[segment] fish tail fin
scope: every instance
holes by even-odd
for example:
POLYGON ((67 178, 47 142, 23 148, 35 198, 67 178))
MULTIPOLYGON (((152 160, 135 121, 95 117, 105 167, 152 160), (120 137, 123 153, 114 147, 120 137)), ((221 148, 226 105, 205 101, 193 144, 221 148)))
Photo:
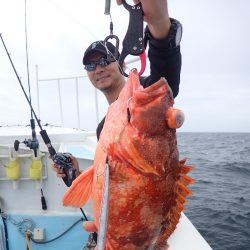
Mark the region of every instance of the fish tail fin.
POLYGON ((191 195, 192 193, 188 187, 188 185, 194 183, 194 180, 186 174, 193 168, 190 166, 185 165, 186 160, 183 160, 179 162, 179 177, 176 186, 176 191, 174 195, 175 197, 175 201, 176 205, 171 209, 168 215, 169 220, 169 224, 164 227, 163 232, 161 236, 159 239, 157 244, 161 244, 162 241, 166 241, 173 232, 175 230, 176 226, 178 223, 181 216, 181 213, 184 209, 184 205, 186 201, 187 196, 191 195))
POLYGON ((63 197, 62 201, 64 206, 82 207, 90 199, 92 192, 93 181, 94 173, 94 167, 92 166, 87 169, 79 176, 75 179, 70 187, 66 192, 63 197))

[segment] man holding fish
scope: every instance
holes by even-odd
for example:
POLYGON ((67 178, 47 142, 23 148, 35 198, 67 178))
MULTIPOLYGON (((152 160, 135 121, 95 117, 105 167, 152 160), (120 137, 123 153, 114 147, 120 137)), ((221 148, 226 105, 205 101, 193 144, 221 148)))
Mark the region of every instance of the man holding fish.
MULTIPOLYGON (((140 77, 140 82, 143 87, 146 88, 150 86, 162 77, 166 79, 174 98, 178 95, 179 89, 181 65, 181 61, 180 44, 182 32, 182 26, 178 21, 169 17, 168 11, 167 0, 134 0, 135 4, 141 3, 142 8, 143 10, 144 20, 147 24, 147 28, 145 30, 145 39, 148 39, 148 45, 149 47, 148 56, 150 63, 150 75, 146 77, 140 77)), ((123 76, 119 67, 118 59, 119 55, 115 57, 115 49, 114 45, 108 42, 104 47, 103 41, 96 41, 89 46, 86 50, 83 58, 83 62, 89 78, 92 84, 104 94, 110 106, 116 100, 124 87, 126 83, 126 78, 123 76), (110 55, 114 57, 115 60, 106 60, 110 55)), ((72 163, 76 170, 76 175, 80 176, 79 166, 76 158, 72 156, 72 163)), ((105 117, 98 126, 97 131, 97 137, 99 141, 99 138, 105 122, 105 117)), ((58 165, 54 164, 52 167, 54 171, 56 171, 58 177, 65 177, 64 173, 61 173, 58 165)), ((95 243, 89 241, 84 249, 94 249, 95 243)), ((124 0, 117 0, 117 4, 121 5, 124 0)))

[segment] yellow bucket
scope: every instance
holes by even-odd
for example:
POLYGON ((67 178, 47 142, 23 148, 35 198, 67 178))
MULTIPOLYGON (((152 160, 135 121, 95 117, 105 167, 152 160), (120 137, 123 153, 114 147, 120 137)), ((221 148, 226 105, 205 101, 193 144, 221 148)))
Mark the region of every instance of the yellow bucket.
POLYGON ((11 179, 12 180, 16 180, 20 178, 20 168, 18 160, 18 156, 16 159, 11 159, 10 157, 10 160, 6 168, 6 172, 7 178, 11 179))
POLYGON ((40 156, 36 159, 32 159, 32 160, 29 170, 29 174, 31 179, 35 180, 39 180, 41 178, 42 174, 42 165, 41 156, 40 156))

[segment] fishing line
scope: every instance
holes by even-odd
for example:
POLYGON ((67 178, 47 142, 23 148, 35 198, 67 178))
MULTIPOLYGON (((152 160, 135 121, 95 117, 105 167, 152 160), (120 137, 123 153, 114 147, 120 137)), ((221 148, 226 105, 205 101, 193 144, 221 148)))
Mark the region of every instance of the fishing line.
MULTIPOLYGON (((66 153, 57 153, 51 143, 50 139, 47 134, 46 130, 43 129, 41 125, 40 121, 37 116, 34 110, 26 93, 23 86, 21 81, 18 75, 16 70, 9 53, 2 37, 2 35, 0 32, 0 37, 3 44, 6 52, 11 63, 13 69, 15 73, 21 87, 25 96, 26 100, 27 100, 35 118, 37 122, 40 129, 40 134, 44 142, 47 147, 53 161, 56 162, 58 159, 62 164, 63 168, 62 169, 66 171, 67 170, 72 168, 68 165, 69 163, 65 156, 66 153)), ((69 174, 64 172, 66 175, 67 176, 63 178, 63 180, 67 186, 70 186, 74 178, 71 177, 73 176, 69 176, 69 174)), ((81 211, 85 219, 87 220, 87 218, 83 210, 81 208, 81 211)))
MULTIPOLYGON (((29 67, 28 44, 27 23, 27 0, 25 0, 25 38, 26 58, 27 76, 28 84, 29 96, 29 100, 32 107, 30 80, 29 67)), ((34 154, 35 158, 40 157, 38 156, 39 148, 39 143, 36 137, 35 124, 35 122, 33 118, 33 113, 31 109, 31 117, 30 121, 32 132, 32 139, 30 145, 32 145, 32 149, 34 150, 34 154)), ((41 177, 40 182, 41 200, 42 208, 43 210, 47 210, 47 207, 46 200, 43 194, 43 180, 41 177)))
MULTIPOLYGON (((63 180, 67 186, 70 186, 72 182, 75 178, 75 170, 73 169, 71 161, 69 163, 69 159, 66 154, 67 153, 57 153, 51 143, 50 139, 47 134, 46 130, 43 129, 41 125, 40 120, 37 116, 35 112, 31 103, 30 81, 29 80, 29 72, 28 53, 27 36, 26 5, 26 0, 25 1, 25 24, 26 46, 26 61, 28 77, 29 91, 30 99, 28 96, 25 90, 18 74, 9 53, 4 41, 1 33, 0 32, 0 37, 3 45, 15 74, 18 80, 19 84, 28 103, 30 107, 31 111, 31 115, 35 115, 34 116, 40 129, 40 134, 43 140, 47 147, 52 160, 56 163, 61 162, 61 165, 62 169, 66 175, 63 179, 63 180)), ((32 135, 33 139, 36 139, 35 128, 35 122, 33 118, 31 120, 32 135)), ((42 190, 42 186, 41 188, 42 202, 43 208, 47 208, 43 194, 42 190)), ((87 217, 84 212, 83 209, 80 209, 86 221, 87 219, 88 221, 87 217)))
POLYGON ((96 40, 98 39, 96 35, 89 29, 85 26, 72 14, 67 10, 64 8, 59 4, 52 0, 47 0, 48 3, 53 4, 58 10, 62 10, 60 11, 65 13, 68 17, 70 19, 74 22, 80 26, 85 30, 96 40))
MULTIPOLYGON (((96 34, 95 34, 89 29, 85 26, 73 15, 59 4, 52 0, 49 1, 49 3, 54 5, 57 9, 66 14, 68 18, 80 26, 85 30, 96 40, 100 40, 97 36, 96 34)), ((111 5, 110 0, 106 0, 105 6, 105 10, 104 14, 107 15, 109 15, 110 19, 110 34, 113 35, 113 22, 112 17, 110 11, 111 5)), ((113 58, 118 62, 118 61, 113 53, 109 51, 105 43, 105 42, 100 41, 100 42, 106 49, 113 58)), ((123 72, 122 68, 118 63, 118 66, 121 72, 123 72)))
MULTIPOLYGON (((2 35, 0 32, 0 37, 3 44, 8 57, 11 63, 13 69, 17 78, 21 88, 30 107, 37 121, 39 121, 38 117, 37 117, 35 112, 31 104, 27 94, 26 93, 21 81, 19 76, 16 70, 11 58, 6 46, 2 37, 2 35)), ((42 131, 42 128, 39 122, 38 125, 42 131)))
MULTIPOLYGON (((27 76, 28 83, 29 97, 30 103, 32 103, 31 100, 31 93, 30 84, 29 67, 28 51, 28 47, 27 30, 27 0, 25 0, 25 39, 26 55, 26 60, 27 76)), ((31 109, 31 119, 33 119, 33 114, 31 109)))

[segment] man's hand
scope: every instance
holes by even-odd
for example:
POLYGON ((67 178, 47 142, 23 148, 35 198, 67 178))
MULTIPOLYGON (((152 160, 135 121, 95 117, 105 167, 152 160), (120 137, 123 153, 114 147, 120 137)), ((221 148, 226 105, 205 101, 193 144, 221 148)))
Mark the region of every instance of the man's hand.
MULTIPOLYGON (((64 178, 66 176, 60 168, 60 166, 58 164, 54 163, 51 166, 52 170, 56 172, 57 177, 62 178, 64 178)), ((70 156, 72 163, 73 166, 76 170, 76 177, 80 175, 81 174, 79 170, 79 164, 77 160, 74 156, 70 156)))
MULTIPOLYGON (((134 0, 135 5, 136 4, 140 2, 141 2, 144 15, 144 19, 147 23, 152 36, 156 39, 162 39, 166 37, 167 37, 171 24, 169 17, 168 11, 167 0, 134 0)), ((122 4, 123 0, 116 0, 118 5, 122 4)))

